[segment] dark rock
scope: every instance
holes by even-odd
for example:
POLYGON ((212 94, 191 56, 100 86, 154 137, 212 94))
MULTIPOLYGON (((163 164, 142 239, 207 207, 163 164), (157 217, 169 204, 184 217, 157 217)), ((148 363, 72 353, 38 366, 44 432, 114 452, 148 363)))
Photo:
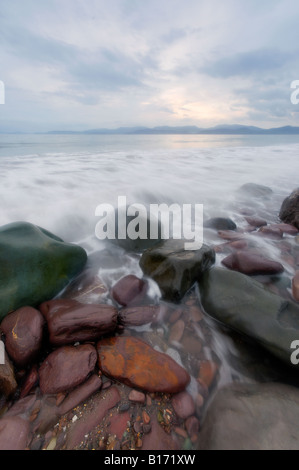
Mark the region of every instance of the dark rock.
POLYGON ((0 364, 0 392, 4 394, 7 398, 14 394, 16 392, 17 388, 17 383, 15 378, 14 369, 6 353, 5 354, 5 362, 4 364, 0 364))
POLYGON ((71 244, 65 243, 56 236, 41 228, 28 223, 19 222, 0 227, 0 319, 2 319, 10 312, 27 305, 35 307, 47 299, 54 298, 71 280, 76 275, 83 269, 87 259, 86 253, 81 247, 71 244))
POLYGON ((43 317, 39 311, 30 307, 23 307, 11 313, 5 317, 0 326, 1 329, 5 336, 5 345, 7 352, 12 360, 19 366, 22 367, 31 362, 37 355, 41 347, 43 335, 43 326, 45 322, 43 317))
POLYGON ((238 192, 247 196, 258 198, 266 198, 270 197, 273 193, 272 189, 266 186, 258 184, 252 183, 246 183, 239 188, 238 192))
POLYGON ((167 240, 152 248, 144 252, 140 261, 140 265, 144 273, 153 279, 158 285, 165 300, 176 302, 180 301, 204 271, 214 264, 215 260, 215 251, 204 244, 200 250, 184 250, 184 240, 167 240))
POLYGON ((226 325, 252 338, 274 355, 290 366, 290 346, 295 337, 299 337, 299 307, 295 302, 289 301, 268 291, 261 283, 243 274, 217 267, 205 273, 199 283, 202 305, 207 313, 226 325))
POLYGON ((147 324, 156 321, 159 315, 160 310, 160 306, 150 305, 146 305, 144 306, 130 307, 119 310, 119 323, 124 326, 138 326, 147 324))
POLYGON ((123 306, 135 305, 142 301, 146 293, 147 287, 147 283, 143 280, 134 275, 127 275, 121 279, 114 285, 112 289, 111 294, 114 300, 119 304, 123 306))
POLYGON ((17 417, 5 417, 0 419, 0 451, 16 450, 20 451, 26 449, 30 441, 30 426, 28 422, 16 416, 17 417))
POLYGON ((292 225, 299 229, 299 187, 292 192, 290 196, 285 199, 282 204, 279 215, 280 219, 284 222, 292 225))
POLYGON ((205 228, 209 228, 217 230, 235 230, 237 229, 237 225, 230 219, 229 218, 225 218, 217 217, 218 218, 213 218, 209 219, 204 222, 204 226, 205 228))
POLYGON ((99 367, 103 374, 122 382, 131 387, 151 392, 176 393, 185 389, 190 380, 189 374, 179 365, 167 355, 159 352, 155 350, 143 341, 134 337, 128 337, 121 336, 104 339, 98 342, 97 346, 99 361, 99 367))
POLYGON ((278 274, 283 272, 284 268, 282 264, 257 254, 249 251, 236 251, 228 256, 222 260, 222 264, 228 268, 248 275, 267 274, 278 274))
POLYGON ((218 391, 209 408, 199 435, 198 443, 198 450, 297 450, 299 445, 298 433, 299 411, 299 392, 297 388, 277 383, 267 383, 263 384, 232 384, 218 391))
POLYGON ((81 345, 77 347, 69 346, 61 347, 50 354, 42 364, 39 370, 40 384, 40 388, 43 394, 53 394, 70 390, 85 381, 89 374, 94 370, 97 359, 97 354, 95 348, 90 345, 81 345))
POLYGON ((190 394, 189 393, 184 391, 178 394, 174 395, 171 401, 173 407, 175 412, 179 418, 183 419, 187 418, 195 413, 195 406, 194 401, 190 394))
POLYGON ((117 326, 117 309, 112 306, 104 304, 96 305, 88 304, 84 305, 74 300, 66 300, 62 299, 45 302, 41 304, 40 309, 47 321, 49 333, 49 338, 51 343, 57 345, 63 345, 78 342, 91 341, 99 339, 102 335, 113 332, 117 326))

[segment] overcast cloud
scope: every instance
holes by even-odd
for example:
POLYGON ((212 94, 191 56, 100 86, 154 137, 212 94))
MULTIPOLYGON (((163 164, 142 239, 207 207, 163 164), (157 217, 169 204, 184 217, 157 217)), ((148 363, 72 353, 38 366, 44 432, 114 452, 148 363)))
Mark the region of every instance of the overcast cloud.
POLYGON ((299 4, 297 0, 147 0, 59 0, 0 0, 0 80, 5 83, 6 103, 0 106, 0 131, 15 130, 33 131, 62 130, 80 130, 103 127, 174 125, 195 125, 202 127, 234 123, 273 127, 283 125, 299 125, 297 107, 290 102, 291 82, 299 79, 299 51, 298 32, 299 4))

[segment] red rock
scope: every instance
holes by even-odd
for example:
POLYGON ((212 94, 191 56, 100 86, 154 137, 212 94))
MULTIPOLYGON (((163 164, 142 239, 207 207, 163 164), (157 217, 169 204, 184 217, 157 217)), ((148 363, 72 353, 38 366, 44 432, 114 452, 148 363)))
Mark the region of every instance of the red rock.
POLYGON ((155 350, 143 341, 134 337, 124 337, 120 336, 102 340, 97 343, 97 347, 99 359, 99 367, 103 374, 111 377, 132 387, 151 392, 174 393, 184 390, 190 380, 189 374, 179 365, 167 355, 159 352, 155 350))
POLYGON ((144 280, 140 279, 134 275, 127 275, 118 281, 113 287, 111 293, 112 296, 120 305, 125 306, 134 305, 132 304, 140 303, 144 297, 146 293, 147 288, 147 284, 144 280))
POLYGON ((261 218, 257 217, 252 217, 247 216, 245 219, 249 225, 250 225, 256 228, 261 228, 259 227, 265 226, 267 225, 267 221, 261 218))
POLYGON ((169 434, 167 434, 159 424, 155 415, 151 415, 151 431, 143 436, 143 441, 142 450, 179 450, 179 446, 177 441, 169 434))
POLYGON ((200 383, 202 383, 205 387, 209 388, 213 383, 217 372, 218 370, 218 365, 214 362, 209 360, 205 360, 200 362, 200 367, 198 379, 200 383))
POLYGON ((84 401, 95 392, 101 388, 102 382, 101 378, 97 374, 93 374, 86 382, 80 385, 71 392, 69 394, 59 406, 58 409, 59 413, 63 415, 69 411, 77 406, 84 401))
POLYGON ((293 296, 296 301, 299 301, 299 271, 296 271, 294 278, 293 276, 292 285, 292 290, 293 296))
POLYGON ((5 335, 5 345, 7 352, 11 358, 18 366, 22 367, 26 365, 34 359, 38 353, 40 349, 42 341, 43 333, 44 318, 38 310, 30 307, 23 307, 11 313, 5 317, 1 324, 1 329, 5 335))
POLYGON ((66 448, 67 450, 71 450, 78 446, 84 439, 86 435, 92 431, 99 425, 100 425, 103 419, 109 410, 113 408, 117 405, 121 398, 118 389, 114 386, 106 390, 95 396, 90 409, 84 413, 80 419, 70 426, 67 437, 66 448))
POLYGON ((276 262, 272 260, 265 258, 255 253, 252 253, 248 251, 238 251, 229 255, 229 256, 222 260, 222 264, 228 268, 248 275, 261 274, 277 274, 283 272, 284 268, 281 263, 276 262))
POLYGON ((73 300, 53 300, 42 303, 40 309, 47 321, 49 333, 49 338, 51 343, 57 345, 63 345, 77 342, 92 341, 99 339, 102 335, 113 332, 117 326, 117 309, 109 305, 95 305, 87 304, 85 305, 73 300))
POLYGON ((94 370, 97 359, 97 354, 95 348, 90 345, 82 345, 77 347, 69 346, 62 347, 56 350, 49 355, 42 364, 39 370, 40 384, 40 388, 43 394, 53 394, 69 390, 77 386, 86 380, 87 376, 94 370))
POLYGON ((26 421, 17 416, 13 417, 5 417, 0 419, 0 451, 15 450, 25 450, 29 444, 30 438, 30 427, 29 422, 26 421))
POLYGON ((172 399, 172 405, 177 416, 183 419, 187 418, 195 413, 195 406, 194 401, 190 394, 185 391, 175 395, 172 399))
POLYGON ((255 233, 256 236, 261 236, 267 238, 273 239, 274 240, 278 240, 282 238, 283 237, 283 233, 281 229, 277 227, 265 226, 266 227, 262 227, 256 232, 255 233))
POLYGON ((290 224, 287 224, 281 223, 279 224, 271 224, 270 228, 277 228, 281 230, 284 233, 291 235, 297 235, 298 233, 298 229, 294 226, 290 224))
POLYGON ((139 391, 135 390, 131 390, 128 397, 130 401, 131 401, 139 403, 144 403, 145 401, 145 394, 139 391))
POLYGON ((124 308, 120 310, 118 318, 121 325, 126 326, 137 326, 144 325, 148 323, 151 323, 157 320, 160 310, 159 306, 148 305, 146 306, 142 306, 130 307, 124 308))
POLYGON ((180 341, 183 335, 185 327, 185 325, 184 321, 180 319, 171 327, 169 337, 169 343, 178 342, 180 341))
POLYGON ((20 394, 20 398, 23 398, 27 396, 35 385, 37 385, 39 377, 38 372, 36 364, 35 366, 33 366, 26 378, 22 386, 20 394))
POLYGON ((198 419, 194 416, 191 416, 186 419, 185 424, 186 429, 189 436, 191 437, 198 434, 200 424, 198 419))
POLYGON ((130 422, 130 416, 129 412, 126 411, 126 412, 114 415, 110 419, 109 434, 112 435, 116 435, 117 439, 121 440, 123 435, 126 431, 128 426, 128 422, 130 422))
POLYGON ((227 231, 218 231, 218 235, 222 238, 227 240, 234 241, 243 239, 245 237, 244 233, 237 232, 233 231, 225 230, 227 231))

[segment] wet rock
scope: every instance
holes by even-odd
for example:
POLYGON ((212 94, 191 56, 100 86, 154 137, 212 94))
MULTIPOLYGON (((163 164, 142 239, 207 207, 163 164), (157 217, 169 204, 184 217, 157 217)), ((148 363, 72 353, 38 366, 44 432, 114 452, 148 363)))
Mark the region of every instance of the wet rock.
POLYGON ((280 209, 279 218, 285 223, 290 224, 294 226, 298 229, 299 229, 299 187, 292 192, 290 196, 289 196, 284 200, 280 209))
POLYGON ((179 418, 185 419, 194 414, 195 412, 195 406, 194 401, 190 394, 189 393, 185 391, 175 395, 174 396, 171 401, 173 407, 175 412, 179 418))
POLYGON ((245 238, 245 234, 244 233, 231 231, 225 230, 220 230, 222 231, 218 231, 218 235, 223 239, 231 241, 236 241, 241 240, 245 238))
POLYGON ((73 280, 61 294, 60 297, 64 299, 71 299, 76 300, 84 304, 96 304, 105 303, 108 292, 107 288, 103 282, 93 270, 92 268, 86 269, 73 280))
POLYGON ((27 223, 19 222, 0 227, 0 263, 2 267, 0 283, 0 321, 10 312, 27 305, 35 307, 47 299, 54 298, 71 280, 76 275, 83 269, 87 259, 86 253, 81 247, 63 242, 60 238, 37 226, 27 223))
POLYGON ((243 185, 238 189, 239 194, 256 198, 270 198, 273 193, 272 189, 266 186, 254 183, 247 183, 243 185))
POLYGON ((31 369, 26 378, 21 388, 20 394, 20 398, 24 398, 25 397, 29 394, 33 387, 37 385, 39 379, 38 370, 36 365, 34 365, 31 369))
POLYGON ((178 450, 179 448, 178 442, 169 434, 165 432, 158 422, 156 416, 151 416, 151 431, 143 436, 143 441, 142 450, 178 450))
POLYGON ((32 361, 37 355, 41 346, 43 335, 43 326, 45 322, 43 317, 39 311, 30 307, 23 307, 11 313, 5 317, 0 326, 0 328, 5 335, 5 347, 10 357, 18 366, 23 367, 32 361))
POLYGON ((296 272, 292 280, 292 292, 293 296, 296 301, 299 301, 299 271, 296 271, 296 272))
POLYGON ((15 378, 14 369, 6 353, 5 354, 5 362, 4 364, 0 364, 0 392, 6 396, 4 397, 9 397, 15 393, 17 389, 17 383, 15 378))
POLYGON ((299 443, 298 435, 299 405, 299 392, 297 388, 282 384, 274 383, 264 384, 236 384, 230 385, 218 391, 209 408, 199 435, 198 443, 198 450, 297 450, 299 443))
POLYGON ((280 223, 281 224, 271 224, 270 227, 272 228, 276 228, 280 229, 283 233, 285 233, 289 235, 293 235, 294 236, 298 234, 298 228, 297 228, 294 226, 293 225, 280 223))
POLYGON ((265 227, 261 227, 255 234, 256 235, 267 238, 275 240, 279 240, 283 238, 283 232, 279 227, 267 226, 263 226, 265 227))
POLYGON ((5 417, 0 419, 0 451, 15 450, 25 450, 29 444, 30 438, 30 426, 28 422, 16 416, 17 417, 5 417))
POLYGON ((299 307, 295 302, 289 301, 269 291, 259 282, 243 274, 217 267, 204 274, 199 283, 202 305, 207 313, 226 325, 252 338, 274 355, 290 366, 290 345, 295 337, 299 337, 299 307))
POLYGON ((248 275, 267 274, 278 274, 283 272, 284 268, 282 264, 267 258, 255 253, 251 253, 250 251, 236 251, 228 256, 222 260, 222 264, 228 268, 248 275))
POLYGON ((202 385, 208 389, 214 382, 218 369, 218 365, 214 362, 210 360, 209 360, 200 361, 198 380, 202 385))
POLYGON ((91 407, 85 412, 81 418, 77 420, 71 425, 67 435, 66 446, 66 450, 71 450, 77 447, 85 438, 85 437, 99 425, 100 425, 107 412, 118 404, 121 398, 118 389, 114 386, 96 395, 91 404, 91 407))
POLYGON ((121 440, 128 427, 128 422, 130 422, 130 415, 126 410, 126 412, 112 416, 110 419, 109 433, 110 435, 114 435, 118 438, 117 439, 121 440))
POLYGON ((81 345, 77 347, 69 346, 61 347, 50 354, 42 364, 39 370, 40 384, 40 388, 43 394, 53 394, 70 390, 83 382, 94 369, 97 359, 97 354, 95 348, 90 345, 81 345))
POLYGON ((196 437, 198 436, 199 428, 200 424, 198 419, 194 416, 191 416, 187 418, 185 422, 185 426, 188 434, 190 437, 196 436, 196 437))
POLYGON ((135 326, 146 325, 144 324, 155 322, 159 316, 160 308, 159 306, 151 305, 147 305, 145 306, 141 306, 124 308, 119 311, 118 319, 120 324, 127 327, 131 326, 135 326))
POLYGON ((76 388, 71 392, 68 395, 59 406, 58 409, 59 413, 63 415, 64 414, 69 412, 69 411, 77 406, 88 398, 94 393, 101 388, 102 384, 101 378, 97 374, 93 374, 86 382, 76 388))
POLYGON ((135 305, 141 303, 146 293, 147 287, 147 283, 143 280, 134 275, 127 275, 121 279, 114 285, 112 289, 111 294, 114 300, 119 304, 123 306, 135 305))
POLYGON ((119 336, 102 340, 97 343, 97 347, 99 359, 99 367, 103 374, 111 377, 131 387, 151 392, 175 393, 184 390, 190 380, 189 374, 171 358, 167 355, 159 352, 155 350, 143 341, 134 337, 123 337, 119 336))
POLYGON ((61 345, 70 344, 76 342, 93 341, 99 339, 102 335, 113 332, 117 326, 117 309, 109 305, 103 304, 97 305, 87 304, 85 305, 73 300, 62 300, 64 299, 45 302, 40 306, 40 310, 47 320, 50 342, 55 345, 61 345))
POLYGON ((250 225, 256 228, 261 228, 259 227, 265 226, 267 225, 267 221, 261 218, 257 217, 253 217, 247 216, 245 219, 249 225, 250 225))
POLYGON ((171 328, 169 336, 169 343, 176 343, 180 341, 183 335, 185 327, 185 323, 183 320, 179 319, 176 323, 175 322, 171 328))
POLYGON ((131 401, 139 403, 144 403, 145 401, 145 394, 137 390, 131 390, 131 392, 129 394, 128 399, 131 401))
POLYGON ((185 250, 184 246, 185 240, 167 240, 152 248, 144 252, 140 261, 140 265, 144 273, 156 281, 164 299, 175 302, 179 302, 193 285, 198 277, 215 262, 215 251, 204 244, 200 250, 185 250))
POLYGON ((203 223, 205 228, 209 228, 217 230, 236 230, 237 226, 231 219, 227 218, 215 217, 217 218, 212 218, 207 220, 203 223))

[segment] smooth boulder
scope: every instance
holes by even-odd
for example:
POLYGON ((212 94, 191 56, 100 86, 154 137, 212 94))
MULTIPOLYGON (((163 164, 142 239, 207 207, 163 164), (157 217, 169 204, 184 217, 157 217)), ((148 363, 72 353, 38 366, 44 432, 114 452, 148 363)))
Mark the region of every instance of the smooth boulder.
POLYGON ((77 342, 92 341, 99 339, 102 335, 114 332, 117 326, 117 317, 118 313, 117 309, 112 306, 105 304, 96 305, 90 304, 85 305, 73 300, 62 299, 45 302, 41 304, 40 309, 47 321, 50 343, 56 345, 64 345, 77 342))
POLYGON ((156 246, 145 251, 140 260, 140 265, 145 275, 150 277, 155 280, 159 287, 163 298, 168 301, 179 302, 205 270, 209 269, 215 263, 215 251, 206 245, 204 245, 198 250, 185 250, 185 241, 171 239, 160 243, 156 246))
POLYGON ((199 282, 201 301, 206 313, 218 320, 227 326, 244 334, 251 338, 288 365, 292 365, 290 360, 291 352, 290 346, 294 339, 299 338, 299 306, 294 302, 285 299, 267 290, 262 284, 246 275, 223 268, 215 267, 205 273, 199 282))
POLYGON ((23 222, 18 222, 0 227, 0 321, 10 312, 27 305, 35 307, 44 301, 57 295, 83 268, 87 259, 86 251, 79 246, 65 242, 56 236, 44 229, 32 224, 23 222))

